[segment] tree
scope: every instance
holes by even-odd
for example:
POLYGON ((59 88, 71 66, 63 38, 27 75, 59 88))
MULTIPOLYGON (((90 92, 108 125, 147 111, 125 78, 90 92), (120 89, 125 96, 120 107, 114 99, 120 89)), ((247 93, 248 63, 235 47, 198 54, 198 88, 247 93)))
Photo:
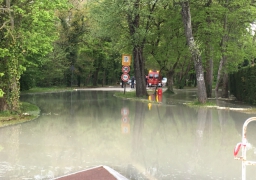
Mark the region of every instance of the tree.
POLYGON ((136 89, 136 96, 142 96, 147 94, 146 92, 145 75, 144 71, 145 61, 143 56, 143 52, 144 48, 143 49, 144 44, 143 40, 140 42, 138 42, 136 36, 138 36, 137 32, 140 26, 141 21, 140 18, 139 10, 140 4, 140 0, 137 0, 133 5, 133 11, 130 11, 127 15, 128 26, 132 40, 133 52, 133 65, 135 72, 135 77, 137 82, 136 89))
MULTIPOLYGON (((125 1, 116 1, 106 0, 100 3, 93 2, 90 9, 94 20, 94 22, 98 22, 97 29, 97 34, 107 36, 111 38, 112 42, 120 46, 120 43, 123 48, 119 50, 120 54, 132 54, 133 64, 133 69, 135 74, 136 82, 136 96, 142 96, 147 95, 145 77, 145 54, 144 52, 146 43, 148 42, 148 37, 151 32, 152 25, 154 18, 155 12, 158 7, 159 1, 139 0, 131 1, 133 0, 125 1)), ((120 60, 121 62, 121 55, 120 60)))
MULTIPOLYGON (((5 93, 1 90, 3 89, 0 89, 0 96, 1 98, 4 94, 5 93)), ((0 76, 3 76, 5 74, 1 73, 0 72, 0 76)))
POLYGON ((186 41, 183 28, 181 17, 178 12, 180 11, 180 6, 167 3, 159 3, 157 11, 155 12, 153 22, 151 28, 151 32, 148 38, 148 42, 145 49, 145 56, 147 59, 146 63, 146 67, 150 67, 150 69, 154 69, 157 65, 161 71, 161 74, 167 76, 167 85, 168 91, 174 93, 174 81, 173 81, 175 73, 179 67, 183 67, 186 69, 191 65, 187 61, 187 59, 190 59, 188 49, 185 45, 186 41))
POLYGON ((217 50, 216 48, 215 55, 215 57, 213 52, 214 48, 214 47, 218 42, 218 34, 221 34, 220 33, 216 27, 218 24, 215 19, 215 15, 216 9, 216 4, 215 2, 214 4, 212 0, 208 0, 204 3, 197 1, 193 2, 192 9, 192 15, 195 19, 192 24, 193 28, 193 33, 198 39, 201 43, 200 49, 202 52, 201 54, 203 61, 205 69, 205 81, 207 97, 212 97, 213 73, 214 63, 214 59, 217 55, 217 50))
POLYGON ((222 92, 221 96, 227 98, 228 96, 228 73, 233 70, 234 65, 237 67, 239 63, 243 61, 245 57, 244 50, 244 37, 247 37, 249 33, 247 29, 250 27, 250 23, 254 21, 255 12, 255 8, 251 1, 238 1, 240 0, 230 1, 226 0, 220 2, 221 10, 219 15, 221 20, 222 28, 222 36, 220 41, 221 53, 221 58, 219 62, 219 67, 217 77, 217 81, 215 91, 217 96, 221 82, 222 84, 222 92))
POLYGON ((81 73, 79 72, 81 68, 77 63, 79 55, 79 48, 84 45, 83 38, 84 34, 88 31, 86 14, 86 10, 83 5, 83 3, 80 3, 76 1, 72 2, 73 6, 67 11, 63 11, 58 13, 58 15, 61 21, 61 26, 59 27, 60 31, 61 37, 58 41, 58 45, 62 48, 66 55, 67 65, 68 65, 66 69, 66 84, 67 86, 71 86, 74 79, 72 74, 71 71, 74 71, 77 77, 78 81, 78 86, 80 86, 81 73))
POLYGON ((181 3, 182 9, 181 13, 185 29, 185 33, 187 41, 192 57, 194 64, 195 69, 196 71, 197 85, 198 91, 197 89, 198 101, 201 103, 205 103, 207 102, 207 98, 205 85, 204 76, 203 66, 201 58, 201 53, 199 47, 198 42, 195 41, 193 36, 192 29, 191 21, 190 6, 188 1, 182 1, 181 3))
POLYGON ((0 1, 0 7, 4 9, 0 14, 0 40, 1 38, 0 51, 1 52, 0 59, 1 64, 0 71, 5 74, 0 79, 0 89, 4 91, 4 96, 0 100, 0 111, 8 110, 12 112, 19 112, 19 87, 20 89, 19 80, 21 75, 26 69, 26 65, 34 63, 30 57, 37 56, 45 56, 52 48, 52 41, 57 38, 57 33, 55 31, 55 18, 54 14, 56 9, 62 8, 66 6, 66 2, 63 0, 54 0, 50 2, 46 0, 39 1, 32 1, 28 0, 20 1, 13 1, 8 0, 4 1, 0 1))
POLYGON ((204 31, 205 31, 205 50, 206 66, 206 70, 205 77, 206 81, 205 82, 206 86, 206 90, 207 96, 208 98, 212 97, 212 93, 213 77, 213 47, 212 43, 214 38, 213 33, 211 33, 212 28, 213 24, 213 21, 211 17, 213 14, 210 9, 210 8, 212 5, 212 0, 208 0, 205 5, 205 16, 206 14, 205 21, 206 27, 204 31))

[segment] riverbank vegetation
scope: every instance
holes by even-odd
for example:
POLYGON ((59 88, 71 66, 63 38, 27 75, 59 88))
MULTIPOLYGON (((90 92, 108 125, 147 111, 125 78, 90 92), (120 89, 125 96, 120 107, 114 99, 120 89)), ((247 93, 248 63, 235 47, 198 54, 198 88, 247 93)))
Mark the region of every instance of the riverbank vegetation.
POLYGON ((71 91, 73 90, 73 88, 67 87, 42 87, 44 88, 40 87, 34 87, 28 90, 21 91, 21 94, 36 93, 41 93, 56 92, 71 91))
MULTIPOLYGON (((15 113, 8 111, 4 111, 0 112, 0 127, 8 126, 26 122, 30 121, 38 117, 40 113, 40 109, 37 106, 27 102, 21 102, 20 105, 20 111, 15 113)), ((163 102, 157 102, 156 98, 150 99, 152 98, 148 98, 155 93, 154 89, 149 89, 151 90, 147 90, 148 94, 148 96, 141 97, 137 97, 135 91, 126 91, 124 94, 124 91, 115 92, 114 95, 115 96, 119 98, 124 98, 124 99, 140 101, 153 104, 158 104, 163 102)), ((210 101, 206 102, 208 103, 202 104, 196 100, 186 104, 187 105, 191 107, 200 108, 220 108, 230 110, 234 110, 244 112, 242 113, 255 114, 256 112, 256 108, 234 108, 222 107, 218 107, 215 102, 210 101)), ((44 88, 36 87, 38 88, 33 88, 29 90, 22 92, 22 94, 41 93, 63 92, 66 91, 73 91, 73 89, 64 87, 56 87, 44 88)), ((175 94, 165 91, 164 91, 162 96, 167 96, 169 97, 175 95, 175 94)), ((191 89, 195 90, 194 88, 191 89)))
POLYGON ((188 0, 175 2, 163 0, 159 1, 139 0, 135 3, 131 0, 125 1, 104 0, 100 1, 56 0, 50 1, 46 0, 36 1, 18 1, 2 0, 0 4, 0 62, 0 111, 19 112, 21 108, 19 100, 20 90, 24 93, 28 90, 35 87, 65 87, 69 88, 74 87, 119 85, 122 73, 122 67, 121 58, 124 53, 132 56, 129 75, 135 77, 137 85, 136 97, 141 98, 147 95, 145 77, 150 69, 160 70, 162 76, 167 77, 167 91, 173 92, 174 87, 182 89, 187 86, 197 87, 199 103, 207 103, 208 99, 212 97, 213 84, 216 84, 214 91, 221 91, 221 97, 228 98, 229 94, 229 73, 237 71, 244 66, 253 66, 255 62, 256 50, 254 26, 256 11, 255 5, 249 1, 236 0, 232 1, 200 1, 188 0))
POLYGON ((21 102, 20 105, 20 111, 16 113, 12 113, 8 111, 0 112, 0 127, 9 126, 9 125, 13 125, 30 121, 38 117, 40 112, 40 110, 37 106, 27 102, 21 102))

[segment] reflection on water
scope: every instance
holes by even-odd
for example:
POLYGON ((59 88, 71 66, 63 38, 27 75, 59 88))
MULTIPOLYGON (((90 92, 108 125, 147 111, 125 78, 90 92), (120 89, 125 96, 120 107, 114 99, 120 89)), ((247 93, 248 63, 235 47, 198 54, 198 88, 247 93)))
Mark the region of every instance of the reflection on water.
MULTIPOLYGON (((181 93, 176 96, 162 97, 163 104, 152 104, 150 111, 147 103, 119 99, 114 97, 112 92, 76 91, 72 92, 25 95, 20 98, 38 105, 41 109, 41 116, 34 121, 14 126, 0 128, 0 179, 8 180, 33 179, 48 179, 100 165, 106 165, 111 167, 132 180, 143 179, 169 180, 174 179, 182 180, 187 179, 241 179, 241 162, 233 160, 233 153, 234 145, 241 140, 241 128, 244 122, 250 115, 232 111, 202 108, 190 108, 181 104, 194 99, 193 92, 181 93)), ((251 144, 256 144, 256 123, 249 126, 246 134, 251 144)), ((247 167, 247 180, 255 179, 255 167, 247 167)), ((253 148, 247 152, 251 159, 256 159, 253 148)))
POLYGON ((122 114, 121 123, 121 132, 124 134, 129 134, 130 132, 130 128, 129 113, 129 108, 125 107, 124 106, 121 110, 121 116, 122 114))

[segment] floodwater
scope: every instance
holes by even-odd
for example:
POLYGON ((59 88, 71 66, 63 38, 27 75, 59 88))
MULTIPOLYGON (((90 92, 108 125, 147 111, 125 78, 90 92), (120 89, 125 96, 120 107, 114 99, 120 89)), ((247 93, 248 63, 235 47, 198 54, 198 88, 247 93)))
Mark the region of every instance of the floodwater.
MULTIPOLYGON (((183 90, 172 96, 163 95, 155 98, 163 104, 124 100, 113 96, 114 92, 108 91, 80 91, 26 95, 22 95, 21 100, 30 102, 39 106, 41 110, 41 116, 33 121, 0 129, 0 180, 25 180, 42 179, 46 180, 101 165, 109 166, 128 178, 134 180, 240 180, 242 176, 241 160, 234 160, 233 151, 237 143, 241 142, 242 127, 245 120, 250 117, 256 116, 255 114, 247 114, 231 110, 211 108, 192 108, 182 104, 196 99, 196 92, 183 90)), ((252 146, 247 152, 247 159, 256 161, 256 122, 251 122, 247 129, 247 138, 252 146)), ((246 180, 256 180, 256 166, 246 166, 246 180)), ((233 107, 243 107, 243 105, 226 101, 219 101, 218 104, 233 107)))

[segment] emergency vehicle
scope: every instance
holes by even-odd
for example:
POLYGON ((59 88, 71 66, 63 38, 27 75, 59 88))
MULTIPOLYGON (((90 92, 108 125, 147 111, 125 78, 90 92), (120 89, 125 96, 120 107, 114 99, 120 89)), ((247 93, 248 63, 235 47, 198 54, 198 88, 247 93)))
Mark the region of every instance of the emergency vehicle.
POLYGON ((159 75, 159 71, 153 70, 149 70, 149 72, 147 78, 147 86, 150 87, 155 86, 162 87, 162 78, 160 74, 159 75))

